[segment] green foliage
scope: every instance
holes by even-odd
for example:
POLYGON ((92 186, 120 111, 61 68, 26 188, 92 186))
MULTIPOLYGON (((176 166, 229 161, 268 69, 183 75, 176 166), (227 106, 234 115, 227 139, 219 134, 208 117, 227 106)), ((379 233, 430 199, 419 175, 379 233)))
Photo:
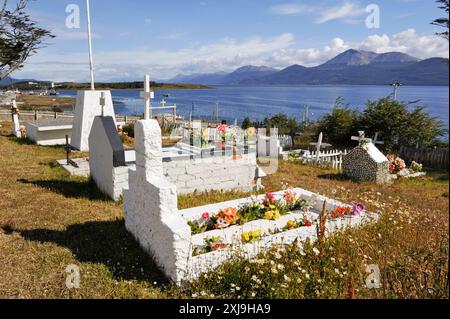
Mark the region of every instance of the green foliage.
POLYGON ((357 133, 358 129, 355 125, 358 120, 358 113, 350 108, 348 104, 344 104, 344 100, 339 97, 336 101, 331 114, 326 114, 319 119, 317 129, 317 133, 323 132, 327 140, 331 142, 335 146, 343 146, 347 145, 351 136, 357 133))
POLYGON ((395 149, 401 146, 414 146, 418 143, 424 146, 434 146, 438 139, 444 135, 445 131, 441 121, 431 116, 424 111, 424 106, 415 107, 412 111, 408 111, 408 106, 404 103, 393 100, 389 98, 383 98, 377 101, 368 101, 365 109, 361 115, 359 121, 359 128, 365 131, 367 136, 374 136, 377 131, 381 139, 385 142, 384 146, 388 149, 395 149))
POLYGON ((129 137, 134 138, 135 134, 134 136, 134 124, 126 124, 122 127, 122 131, 128 135, 129 137))
POLYGON ((299 125, 297 120, 295 117, 289 118, 286 114, 280 113, 270 117, 266 117, 261 123, 257 123, 257 126, 266 128, 268 131, 272 128, 278 128, 278 134, 282 135, 286 134, 294 137, 298 130, 299 125))
POLYGON ((241 126, 242 129, 245 130, 253 126, 253 124, 250 118, 248 117, 246 117, 243 122, 241 126))
POLYGON ((438 35, 448 40, 449 40, 449 17, 448 19, 450 1, 448 0, 439 0, 435 1, 439 4, 439 9, 441 9, 445 11, 446 15, 443 17, 434 20, 431 24, 439 26, 446 29, 446 30, 447 31, 435 33, 438 35))
POLYGON ((13 72, 21 68, 26 60, 39 49, 44 46, 44 40, 49 39, 54 37, 51 32, 38 26, 25 11, 28 1, 24 0, 17 1, 14 6, 8 6, 8 2, 4 0, 0 7, 0 79, 4 78, 13 72))
POLYGON ((443 136, 446 132, 441 121, 429 115, 425 110, 425 106, 416 106, 410 111, 407 104, 388 98, 384 98, 374 101, 367 101, 365 109, 361 112, 351 109, 349 105, 344 105, 342 99, 338 99, 332 113, 323 116, 318 120, 317 132, 323 132, 326 137, 326 140, 335 146, 346 147, 355 145, 351 140, 351 136, 356 135, 359 130, 364 130, 366 137, 374 137, 377 132, 379 134, 379 138, 386 143, 382 146, 389 150, 396 149, 400 146, 415 146, 417 142, 424 146, 436 146, 439 142, 439 138, 443 136))

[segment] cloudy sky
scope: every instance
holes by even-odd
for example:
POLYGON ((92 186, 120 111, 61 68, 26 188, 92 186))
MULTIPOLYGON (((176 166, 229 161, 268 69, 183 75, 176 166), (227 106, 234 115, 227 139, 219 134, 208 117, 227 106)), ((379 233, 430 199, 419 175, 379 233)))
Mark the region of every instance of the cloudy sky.
MULTIPOLYGON (((369 50, 377 52, 400 51, 420 58, 449 57, 448 41, 433 35, 441 30, 429 22, 443 15, 433 0, 384 0, 374 1, 352 0, 308 0, 302 1, 262 0, 91 0, 91 8, 96 81, 116 81, 141 79, 146 72, 154 79, 168 79, 178 74, 184 74, 229 71, 248 64, 283 68, 293 64, 315 66, 350 48, 369 50), (369 28, 366 21, 373 11, 368 10, 379 7, 380 15, 379 28, 369 28)), ((88 81, 85 0, 35 0, 30 3, 28 11, 32 17, 42 25, 52 30, 56 38, 48 41, 48 46, 29 59, 23 69, 13 75, 17 78, 31 78, 56 81, 88 81), (80 14, 80 22, 77 26, 77 7, 80 14)))

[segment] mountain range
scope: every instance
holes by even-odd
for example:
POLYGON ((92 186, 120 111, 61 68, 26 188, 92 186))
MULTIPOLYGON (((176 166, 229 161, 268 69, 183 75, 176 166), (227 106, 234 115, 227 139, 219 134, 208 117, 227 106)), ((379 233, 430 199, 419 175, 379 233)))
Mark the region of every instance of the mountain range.
POLYGON ((350 49, 342 53, 321 65, 313 67, 307 67, 299 65, 292 65, 284 69, 280 70, 263 66, 244 66, 230 73, 222 72, 203 74, 179 75, 167 82, 174 83, 191 83, 207 85, 297 85, 303 84, 314 85, 328 84, 383 85, 395 82, 399 82, 405 85, 449 85, 449 68, 448 59, 442 58, 431 58, 422 60, 400 52, 391 52, 379 54, 374 52, 350 49))

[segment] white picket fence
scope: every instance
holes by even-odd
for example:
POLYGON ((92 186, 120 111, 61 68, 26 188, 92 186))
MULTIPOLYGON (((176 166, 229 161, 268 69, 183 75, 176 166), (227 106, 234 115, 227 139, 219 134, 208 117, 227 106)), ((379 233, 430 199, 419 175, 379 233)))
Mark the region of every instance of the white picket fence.
POLYGON ((349 152, 346 150, 343 151, 339 150, 328 150, 317 152, 318 151, 298 150, 288 152, 283 152, 283 160, 289 160, 293 158, 305 164, 309 164, 329 167, 338 170, 342 170, 343 157, 349 152))

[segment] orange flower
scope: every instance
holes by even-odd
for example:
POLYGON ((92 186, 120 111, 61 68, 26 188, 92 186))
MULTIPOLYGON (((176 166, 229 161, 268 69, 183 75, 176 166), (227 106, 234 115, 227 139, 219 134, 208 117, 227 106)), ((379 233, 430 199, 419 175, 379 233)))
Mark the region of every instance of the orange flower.
POLYGON ((338 216, 343 216, 344 214, 345 208, 341 206, 340 206, 336 208, 336 212, 338 216))
POLYGON ((287 203, 294 203, 295 201, 295 193, 293 191, 289 190, 286 190, 284 194, 284 198, 287 203))
POLYGON ((219 213, 215 216, 219 219, 223 219, 230 224, 235 224, 239 218, 239 217, 235 208, 227 208, 219 211, 219 213))

